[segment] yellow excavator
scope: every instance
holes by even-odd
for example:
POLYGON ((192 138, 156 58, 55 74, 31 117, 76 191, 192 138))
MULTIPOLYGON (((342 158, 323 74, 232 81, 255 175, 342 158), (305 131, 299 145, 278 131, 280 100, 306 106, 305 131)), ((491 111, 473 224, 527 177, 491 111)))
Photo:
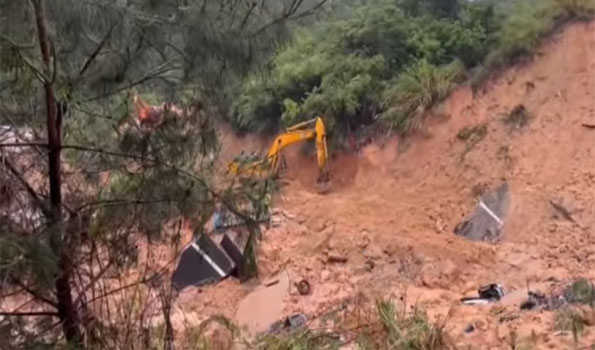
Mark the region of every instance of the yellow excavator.
POLYGON ((328 154, 326 138, 326 131, 322 116, 317 118, 300 123, 288 128, 276 137, 265 158, 248 160, 237 159, 228 164, 228 172, 233 175, 257 177, 278 176, 283 161, 281 151, 288 146, 298 142, 314 139, 317 151, 317 158, 319 169, 319 175, 317 182, 320 190, 328 190, 330 179, 328 168, 328 154))

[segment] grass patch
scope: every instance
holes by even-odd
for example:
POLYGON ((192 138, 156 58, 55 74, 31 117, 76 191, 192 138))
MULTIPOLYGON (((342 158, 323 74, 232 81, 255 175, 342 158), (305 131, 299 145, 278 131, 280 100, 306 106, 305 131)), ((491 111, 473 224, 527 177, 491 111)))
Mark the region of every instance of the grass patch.
POLYGON ((530 118, 530 114, 524 106, 524 105, 520 104, 513 108, 514 109, 503 118, 503 122, 513 128, 520 129, 524 127, 528 124, 530 118))
POLYGON ((595 1, 591 0, 555 0, 556 5, 560 8, 565 11, 568 16, 574 17, 580 19, 590 19, 595 13, 595 1))
POLYGON ((461 155, 460 161, 463 161, 466 155, 480 142, 487 136, 488 131, 486 122, 482 124, 477 125, 470 127, 465 127, 459 131, 457 135, 457 139, 466 143, 465 149, 461 155))
POLYGON ((570 307, 565 307, 556 311, 554 319, 554 329, 558 331, 571 332, 574 340, 577 344, 585 329, 588 325, 588 322, 580 311, 574 308, 570 307))
POLYGON ((249 349, 262 350, 332 350, 340 348, 340 343, 338 335, 327 332, 313 332, 309 330, 306 330, 283 336, 267 336, 261 339, 257 344, 249 349))
POLYGON ((395 305, 392 301, 381 300, 376 302, 376 310, 378 315, 380 328, 376 337, 367 337, 365 341, 360 340, 359 344, 361 349, 384 349, 407 350, 431 350, 444 349, 448 348, 448 338, 445 330, 446 322, 440 323, 432 323, 424 310, 416 306, 408 313, 404 304, 401 309, 395 305))
POLYGON ((565 290, 564 295, 568 302, 573 303, 577 303, 595 306, 595 287, 592 282, 586 279, 582 278, 574 282, 565 290))
POLYGON ((244 339, 240 330, 228 320, 219 316, 213 317, 196 328, 188 330, 184 333, 183 348, 210 349, 224 349, 223 344, 243 344, 244 349, 257 350, 331 350, 340 349, 343 345, 353 344, 362 350, 434 350, 449 349, 451 342, 445 330, 447 318, 442 322, 432 322, 425 311, 421 307, 415 306, 409 308, 405 303, 396 304, 389 300, 378 300, 374 305, 355 305, 355 310, 342 309, 335 314, 333 325, 323 330, 314 330, 302 327, 293 329, 288 329, 276 334, 267 334, 253 340, 244 339), (357 320, 351 319, 357 315, 357 320), (222 333, 227 336, 221 338, 222 333))
POLYGON ((482 140, 487 134, 487 124, 482 124, 470 127, 465 127, 458 132, 457 137, 459 140, 464 141, 471 143, 476 143, 482 140))
POLYGON ((385 94, 385 105, 394 107, 387 110, 383 117, 393 127, 403 133, 419 129, 422 125, 424 112, 435 104, 445 99, 464 77, 464 65, 458 60, 447 65, 436 66, 423 60, 408 69, 396 79, 395 84, 385 94))

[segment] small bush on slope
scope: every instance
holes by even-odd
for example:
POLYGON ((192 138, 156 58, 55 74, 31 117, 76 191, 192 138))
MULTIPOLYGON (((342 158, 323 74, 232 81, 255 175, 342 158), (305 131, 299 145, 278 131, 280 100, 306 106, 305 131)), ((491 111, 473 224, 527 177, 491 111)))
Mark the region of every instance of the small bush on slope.
POLYGON ((426 60, 422 60, 417 63, 408 69, 397 78, 395 84, 387 90, 385 100, 386 106, 395 106, 386 112, 383 117, 398 130, 406 132, 419 128, 421 124, 424 110, 447 97, 452 90, 464 77, 464 67, 460 61, 455 61, 449 65, 437 66, 430 64, 426 60))

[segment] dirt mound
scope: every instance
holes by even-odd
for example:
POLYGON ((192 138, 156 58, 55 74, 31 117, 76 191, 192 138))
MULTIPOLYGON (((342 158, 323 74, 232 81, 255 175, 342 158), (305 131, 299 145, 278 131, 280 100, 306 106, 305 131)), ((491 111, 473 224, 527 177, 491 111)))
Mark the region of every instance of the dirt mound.
MULTIPOLYGON (((340 155, 331 160, 331 170, 338 187, 327 195, 318 195, 311 187, 316 177, 316 159, 304 156, 297 150, 288 155, 287 183, 276 205, 286 214, 280 226, 265 231, 260 249, 260 265, 263 278, 287 268, 292 280, 307 279, 313 287, 311 295, 301 296, 293 290, 285 305, 287 313, 302 312, 315 317, 360 293, 371 301, 376 297, 404 297, 425 306, 433 316, 450 314, 449 330, 457 344, 485 348, 501 345, 514 330, 520 340, 535 342, 538 347, 568 348, 573 336, 553 331, 553 312, 519 312, 517 305, 502 306, 508 317, 493 308, 461 306, 458 298, 484 284, 500 283, 509 291, 525 293, 528 285, 551 288, 562 281, 581 275, 595 280, 595 237, 591 232, 595 219, 595 147, 595 130, 583 127, 583 123, 595 124, 595 23, 578 23, 569 26, 542 46, 532 63, 512 68, 485 86, 484 93, 475 96, 469 88, 462 87, 440 106, 441 118, 430 118, 423 133, 406 140, 394 139, 385 144, 373 143, 356 155, 340 155), (503 182, 508 182, 511 197, 501 243, 495 246, 468 241, 452 233, 457 224, 474 209, 483 190, 495 187, 503 182), (527 118, 520 123, 509 116, 520 105, 524 106, 527 118), (464 128, 475 133, 473 137, 457 137, 464 128), (569 217, 552 206, 552 201, 565 208, 569 217), (463 331, 472 322, 475 332, 468 334, 463 331)), ((227 300, 209 292, 210 301, 192 301, 195 310, 201 310, 200 303, 230 306, 227 300)), ((207 288, 220 291, 242 287, 226 284, 207 288)), ((591 344, 595 339, 592 331, 581 338, 581 343, 591 344)), ((244 142, 229 147, 243 148, 244 142)))

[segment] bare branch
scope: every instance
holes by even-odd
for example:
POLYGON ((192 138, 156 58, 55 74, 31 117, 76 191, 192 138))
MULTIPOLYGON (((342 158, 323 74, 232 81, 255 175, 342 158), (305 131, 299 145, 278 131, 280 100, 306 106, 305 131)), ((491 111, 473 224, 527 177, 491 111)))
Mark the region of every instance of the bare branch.
POLYGON ((114 24, 108 31, 105 36, 102 40, 97 47, 87 59, 79 73, 79 77, 81 77, 93 62, 101 51, 102 49, 109 39, 113 30, 116 26, 116 24, 114 24))
POLYGON ((285 13, 279 17, 266 24, 248 36, 252 38, 257 36, 261 34, 269 28, 284 21, 289 20, 293 20, 309 16, 313 14, 325 4, 329 0, 320 0, 320 2, 309 9, 297 14, 299 7, 301 7, 303 0, 294 0, 285 13))
POLYGON ((0 148, 10 148, 29 147, 48 147, 48 144, 46 143, 2 143, 4 144, 0 144, 0 148))
POLYGON ((8 159, 4 159, 3 162, 4 164, 13 175, 24 187, 40 210, 43 212, 46 217, 50 217, 51 213, 49 209, 41 198, 38 194, 28 182, 24 177, 8 159))
POLYGON ((142 84, 146 82, 151 80, 156 79, 163 74, 178 69, 178 67, 167 67, 167 63, 165 63, 157 67, 150 73, 143 77, 124 86, 108 92, 89 98, 82 102, 90 102, 102 99, 116 94, 142 84))
POLYGON ((28 287, 22 282, 13 276, 12 276, 11 280, 17 285, 31 295, 39 300, 44 302, 49 305, 55 308, 57 308, 57 303, 41 295, 37 292, 33 290, 28 287))
POLYGON ((58 317, 58 313, 56 312, 0 312, 0 316, 17 317, 41 316, 49 316, 58 317))

